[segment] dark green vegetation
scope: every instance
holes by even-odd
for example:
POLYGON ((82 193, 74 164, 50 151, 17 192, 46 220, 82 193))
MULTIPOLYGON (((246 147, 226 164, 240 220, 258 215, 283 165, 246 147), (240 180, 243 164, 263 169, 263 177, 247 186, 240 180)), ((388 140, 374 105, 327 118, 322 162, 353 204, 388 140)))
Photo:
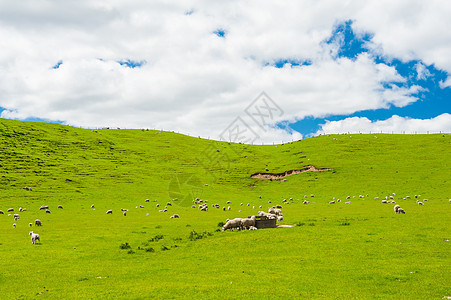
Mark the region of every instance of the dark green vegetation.
POLYGON ((0 299, 32 298, 39 294, 52 298, 276 298, 325 298, 329 299, 372 298, 438 299, 451 295, 451 261, 450 256, 451 216, 451 135, 342 135, 324 136, 276 146, 252 146, 205 140, 168 132, 107 129, 95 131, 51 124, 23 122, 0 119, 0 209, 6 213, 0 216, 0 299), (237 232, 217 232, 219 223, 229 218, 244 217, 257 213, 259 204, 264 208, 282 203, 285 223, 296 227, 237 232), (286 177, 286 181, 251 179, 250 175, 257 172, 280 173, 309 165, 335 171, 307 172, 286 177), (394 215, 393 204, 382 204, 380 200, 396 192, 395 200, 406 211, 405 215, 394 215), (209 201, 209 211, 190 208, 195 197, 209 201), (31 229, 40 234, 42 245, 32 245, 28 233, 31 229), (417 205, 414 194, 428 199, 424 206, 417 205), (11 207, 21 218, 16 221, 5 211, 11 207), (27 226, 36 219, 42 220, 43 227, 27 226), (232 202, 230 211, 222 211, 228 200, 232 202), (48 204, 51 215, 38 208, 48 204), (344 200, 340 203, 328 204, 334 198, 344 200), (172 214, 180 214, 180 219, 169 219, 172 214), (127 216, 122 216, 121 208, 128 209, 127 216), (305 194, 310 203, 302 204, 305 194), (217 202, 222 209, 210 207, 217 202), (281 201, 290 198, 289 205, 281 201), (169 212, 159 212, 166 206, 169 212), (28 209, 18 213, 19 207, 28 209))

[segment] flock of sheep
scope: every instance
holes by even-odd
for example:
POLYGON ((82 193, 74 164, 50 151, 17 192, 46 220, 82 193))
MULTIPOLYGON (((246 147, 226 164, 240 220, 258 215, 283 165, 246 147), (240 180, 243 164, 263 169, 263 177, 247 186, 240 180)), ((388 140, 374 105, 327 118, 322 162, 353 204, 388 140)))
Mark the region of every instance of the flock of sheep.
MULTIPOLYGON (((256 230, 256 221, 258 217, 260 220, 269 219, 275 219, 279 221, 283 221, 282 206, 279 205, 268 208, 268 212, 258 211, 258 216, 250 216, 246 218, 236 218, 231 220, 227 219, 225 224, 222 229, 223 231, 228 230, 238 229, 242 230, 246 229, 251 230, 256 230)), ((393 193, 381 200, 382 204, 396 204, 393 208, 396 214, 406 214, 405 210, 400 205, 396 203, 395 198, 396 194, 393 193)), ((197 198, 193 200, 192 208, 198 209, 201 211, 208 211, 209 206, 208 201, 197 198)), ((18 213, 14 213, 14 208, 7 209, 8 216, 12 216, 16 222, 20 219, 20 215, 18 213)), ((39 234, 35 233, 32 231, 29 233, 32 243, 40 242, 39 234)), ((418 200, 422 195, 415 195, 416 201, 419 206, 424 206, 424 203, 428 201, 428 199, 418 200)), ((46 214, 51 214, 48 205, 42 205, 38 210, 44 210, 46 214)), ((222 206, 223 211, 231 211, 231 201, 227 201, 226 206, 222 206)), ((173 206, 171 202, 167 202, 164 208, 159 210, 159 212, 167 212, 169 206, 173 206)), ((217 203, 209 205, 211 208, 221 209, 221 205, 217 203)), ((283 199, 282 204, 290 204, 293 198, 283 199)), ((42 226, 41 220, 37 219, 33 221, 35 226, 42 226)), ((334 197, 332 201, 328 204, 333 204, 341 202, 341 200, 334 197)), ((347 195, 345 204, 351 204, 350 198, 352 197, 347 195)), ((128 209, 121 208, 122 215, 126 216, 128 209)), ((180 218, 180 214, 174 214, 169 217, 175 219, 180 218)), ((21 212, 26 212, 28 209, 20 207, 17 211, 21 212)), ((105 214, 113 214, 113 209, 108 209, 105 214)), ((406 200, 411 199, 411 196, 406 196, 401 199, 406 200)), ((305 198, 302 203, 307 204, 311 203, 306 199, 305 198)), ((368 197, 368 195, 359 195, 358 198, 363 198, 368 197)), ((63 205, 58 205, 56 209, 63 209, 63 205)), ((138 208, 144 208, 143 204, 135 207, 138 208)), ((91 209, 95 210, 95 205, 91 204, 91 209)), ((0 215, 6 214, 0 209, 0 215)), ((33 223, 28 223, 29 227, 33 227, 33 223)), ((156 203, 156 207, 159 208, 160 204, 156 203)), ((150 200, 146 198, 145 202, 150 202, 150 200)), ((255 205, 253 205, 251 209, 256 209, 255 205)), ((13 224, 13 228, 16 228, 16 223, 13 224)), ((244 205, 244 203, 240 203, 240 207, 244 205)), ((172 199, 172 201, 176 201, 179 199, 172 199)), ((379 196, 373 199, 378 200, 379 196)), ((260 210, 263 205, 259 205, 260 210)), ((311 198, 315 197, 312 193, 311 198)), ((248 208, 251 204, 247 203, 248 208)), ((263 197, 259 196, 260 200, 263 197)), ((451 204, 451 199, 448 200, 451 204)), ((306 194, 304 198, 308 197, 306 194)))
MULTIPOLYGON (((222 228, 222 232, 229 229, 232 230, 234 229, 243 230, 249 229, 247 230, 257 230, 256 221, 257 217, 254 215, 246 218, 235 218, 231 220, 227 219, 225 224, 222 228)), ((279 208, 274 207, 269 208, 267 213, 263 211, 258 211, 258 217, 262 220, 268 219, 272 220, 276 219, 283 222, 283 216, 282 212, 280 204, 278 205, 279 208)))

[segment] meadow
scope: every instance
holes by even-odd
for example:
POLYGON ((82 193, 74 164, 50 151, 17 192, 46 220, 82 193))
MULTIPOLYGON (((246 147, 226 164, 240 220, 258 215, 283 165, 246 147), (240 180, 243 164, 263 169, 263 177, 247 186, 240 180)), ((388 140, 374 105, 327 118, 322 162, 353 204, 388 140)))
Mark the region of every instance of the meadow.
POLYGON ((440 299, 451 294, 451 202, 451 134, 412 135, 370 134, 328 135, 277 145, 248 145, 215 141, 155 130, 83 129, 55 124, 28 122, 0 119, 0 208, 5 214, 0 214, 0 299, 57 298, 61 299, 82 298, 164 299, 181 298, 235 299, 239 298, 316 299, 440 299), (290 228, 263 229, 254 231, 221 231, 219 224, 229 218, 246 217, 277 204, 283 205, 283 224, 297 225, 290 228), (284 181, 250 178, 255 172, 278 173, 305 168, 310 165, 334 170, 319 172, 306 172, 285 177, 284 181), (381 199, 394 194, 395 201, 406 211, 405 215, 394 214, 393 204, 382 204, 381 199), (209 201, 209 210, 205 212, 191 207, 195 198, 209 201), (42 244, 33 245, 28 234, 31 229, 40 234, 42 244), (21 217, 16 221, 6 212, 12 207, 21 217), (43 227, 28 227, 36 218, 42 221, 43 227), (51 214, 38 208, 48 204, 51 214), (230 200, 231 211, 221 210, 230 200), (415 194, 426 204, 419 207, 415 194), (180 219, 169 219, 172 214, 180 214, 180 219), (128 209, 127 216, 122 215, 121 208, 128 209), (334 198, 343 202, 329 204, 334 198), (221 209, 210 207, 217 202, 221 209), (168 212, 160 212, 166 205, 168 212), (105 214, 111 208, 114 214, 105 214), (20 207, 28 209, 18 213, 20 207), (306 199, 311 203, 301 204, 306 199))

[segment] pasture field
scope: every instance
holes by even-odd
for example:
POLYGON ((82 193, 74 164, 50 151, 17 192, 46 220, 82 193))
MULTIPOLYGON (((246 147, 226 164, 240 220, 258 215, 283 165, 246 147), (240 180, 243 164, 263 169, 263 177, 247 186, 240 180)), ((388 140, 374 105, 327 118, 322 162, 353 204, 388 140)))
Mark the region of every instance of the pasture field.
POLYGON ((235 299, 243 298, 284 299, 440 299, 451 294, 451 143, 451 134, 399 135, 375 134, 322 136, 280 145, 245 145, 201 139, 163 131, 111 129, 89 130, 54 124, 25 122, 0 119, 0 209, 6 214, 0 214, 0 299, 56 298, 61 299, 83 298, 164 299, 178 298, 235 299), (247 217, 276 204, 283 205, 284 220, 279 224, 296 224, 291 228, 280 228, 251 231, 220 231, 218 224, 228 218, 247 217), (306 172, 285 177, 286 181, 250 178, 255 172, 278 173, 310 166, 335 170, 319 172, 306 172), (381 199, 394 194, 395 201, 406 211, 405 215, 394 214, 393 204, 382 204, 381 199), (208 201, 209 212, 190 207, 195 197, 208 201), (33 245, 28 234, 31 229, 40 234, 42 244, 33 245), (16 222, 6 211, 11 207, 21 217, 16 222), (43 227, 28 227, 36 218, 42 221, 43 227), (419 195, 425 206, 418 206, 414 195, 419 195), (231 201, 231 211, 222 211, 227 201, 231 201), (38 208, 48 204, 51 214, 38 208), (180 219, 169 219, 172 214, 180 214, 180 219), (128 209, 127 216, 122 215, 121 208, 128 209), (334 198, 343 202, 329 204, 334 198), (217 202, 222 209, 210 207, 217 202), (169 212, 159 212, 166 205, 169 212), (18 213, 20 207, 28 209, 18 213), (305 198, 311 203, 302 204, 305 198))

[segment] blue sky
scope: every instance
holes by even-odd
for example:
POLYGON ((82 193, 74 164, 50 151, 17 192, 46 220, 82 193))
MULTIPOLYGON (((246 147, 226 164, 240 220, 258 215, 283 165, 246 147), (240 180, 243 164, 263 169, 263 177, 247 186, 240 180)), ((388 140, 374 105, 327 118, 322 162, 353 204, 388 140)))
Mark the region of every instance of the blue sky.
POLYGON ((229 1, 188 0, 171 3, 156 1, 130 3, 123 1, 92 5, 88 1, 52 2, 45 6, 37 6, 31 2, 0 1, 0 118, 52 122, 88 128, 110 127, 163 129, 191 135, 218 139, 234 120, 242 120, 242 140, 249 140, 246 134, 257 133, 256 142, 269 143, 295 140, 325 133, 360 132, 451 132, 451 30, 451 3, 433 0, 426 2, 403 0, 388 2, 377 0, 360 1, 308 0, 277 2, 268 0, 235 2, 229 1), (268 108, 256 99, 263 91, 283 113, 267 115, 264 126, 257 122, 265 115, 253 116, 248 111, 263 113, 268 108))
MULTIPOLYGON (((362 53, 369 53, 377 63, 381 63, 394 67, 397 71, 406 81, 402 83, 396 82, 387 82, 386 84, 389 89, 391 85, 409 87, 416 85, 421 87, 421 91, 412 95, 420 100, 403 107, 398 107, 391 104, 388 108, 384 108, 373 110, 364 110, 346 115, 328 115, 324 117, 319 117, 308 116, 297 122, 290 124, 290 127, 307 137, 315 134, 326 121, 338 121, 353 117, 365 117, 372 121, 386 120, 394 115, 411 118, 420 119, 427 119, 434 118, 444 113, 451 113, 451 87, 440 88, 440 83, 445 81, 449 75, 444 71, 438 69, 433 65, 426 65, 420 60, 401 61, 400 59, 384 57, 372 52, 368 46, 373 38, 371 33, 356 34, 353 30, 352 25, 352 21, 348 20, 335 26, 330 38, 325 41, 327 45, 339 41, 340 46, 337 52, 337 58, 347 58, 352 60, 362 53), (419 74, 416 67, 421 64, 424 68, 419 74)), ((282 67, 283 65, 277 63, 276 67, 282 67)), ((297 66, 297 61, 292 64, 297 66)))

